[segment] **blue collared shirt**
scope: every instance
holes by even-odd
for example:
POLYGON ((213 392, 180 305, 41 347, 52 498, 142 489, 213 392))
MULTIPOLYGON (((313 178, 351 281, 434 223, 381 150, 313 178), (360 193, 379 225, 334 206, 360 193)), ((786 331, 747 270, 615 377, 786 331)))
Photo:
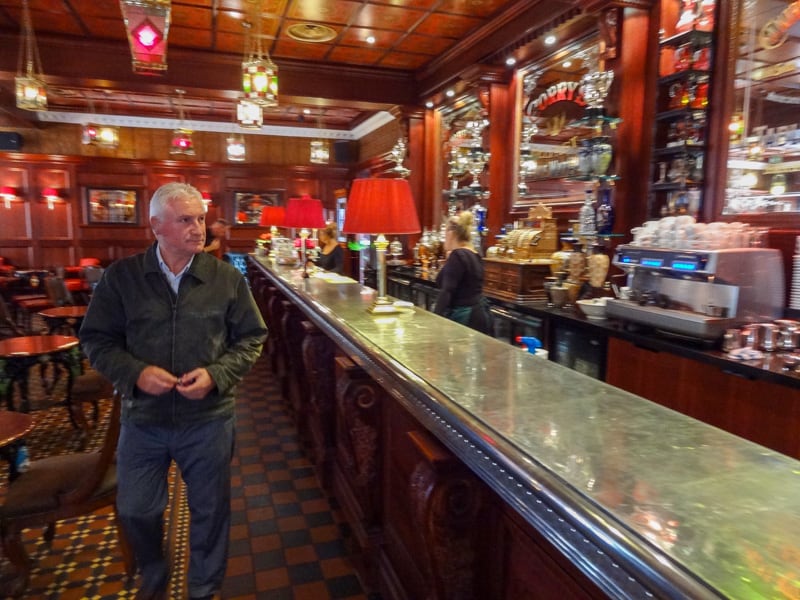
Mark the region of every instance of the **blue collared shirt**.
POLYGON ((161 270, 165 275, 168 283, 175 294, 177 295, 182 277, 188 270, 192 264, 194 257, 193 255, 189 261, 183 269, 178 274, 173 274, 169 267, 165 262, 160 251, 160 246, 156 246, 156 252, 159 266, 161 270))

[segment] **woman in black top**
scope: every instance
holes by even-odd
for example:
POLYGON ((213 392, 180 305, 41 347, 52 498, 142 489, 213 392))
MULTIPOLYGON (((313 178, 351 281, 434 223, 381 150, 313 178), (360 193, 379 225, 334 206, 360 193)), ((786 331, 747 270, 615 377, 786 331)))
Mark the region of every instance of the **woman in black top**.
POLYGON ((337 232, 336 223, 326 223, 326 227, 318 231, 319 249, 318 256, 315 261, 316 266, 324 270, 342 274, 344 263, 344 253, 337 240, 337 232))
POLYGON ((437 275, 436 282, 440 290, 434 309, 435 313, 492 336, 492 322, 487 301, 482 292, 483 284, 483 265, 481 257, 474 249, 471 242, 471 231, 474 217, 470 211, 464 211, 460 215, 451 217, 447 221, 444 247, 447 254, 446 262, 437 275))

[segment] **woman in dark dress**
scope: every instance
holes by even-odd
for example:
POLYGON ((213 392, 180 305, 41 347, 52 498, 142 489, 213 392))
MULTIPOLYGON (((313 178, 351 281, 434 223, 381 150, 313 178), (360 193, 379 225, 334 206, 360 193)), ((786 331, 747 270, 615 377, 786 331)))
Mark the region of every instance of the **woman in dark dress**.
POLYGON ((472 246, 471 231, 474 217, 470 211, 464 211, 458 215, 449 218, 447 222, 444 246, 447 257, 446 262, 437 275, 436 282, 440 290, 434 309, 435 313, 492 336, 492 320, 488 303, 482 292, 484 275, 482 259, 472 246))
POLYGON ((344 253, 337 240, 337 228, 335 223, 326 223, 326 227, 318 231, 319 248, 319 252, 314 264, 324 270, 342 274, 344 262, 344 253))

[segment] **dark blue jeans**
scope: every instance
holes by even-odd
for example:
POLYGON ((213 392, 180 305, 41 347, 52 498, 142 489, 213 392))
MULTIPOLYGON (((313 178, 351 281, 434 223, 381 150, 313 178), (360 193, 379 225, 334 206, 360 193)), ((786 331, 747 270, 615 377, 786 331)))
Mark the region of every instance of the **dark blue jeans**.
POLYGON ((234 436, 234 417, 214 421, 175 426, 143 425, 124 423, 121 428, 117 461, 118 487, 117 506, 118 516, 132 545, 142 577, 141 588, 149 590, 163 590, 168 583, 169 569, 163 547, 163 515, 168 499, 167 477, 170 464, 174 460, 186 485, 190 517, 190 559, 188 575, 189 596, 205 596, 220 590, 225 575, 230 529, 231 464, 234 436))

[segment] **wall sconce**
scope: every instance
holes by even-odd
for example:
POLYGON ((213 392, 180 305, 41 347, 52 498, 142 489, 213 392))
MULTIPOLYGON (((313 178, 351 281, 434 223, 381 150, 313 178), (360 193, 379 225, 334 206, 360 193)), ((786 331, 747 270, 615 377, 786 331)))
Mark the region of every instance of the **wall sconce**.
POLYGON ((209 211, 209 207, 213 202, 211 193, 207 191, 201 192, 201 196, 204 206, 205 213, 209 211))
POLYGON ((48 187, 42 190, 42 198, 47 202, 47 206, 49 210, 54 210, 56 202, 61 200, 59 192, 56 188, 48 187))
POLYGON ((17 200, 17 192, 16 188, 9 186, 2 186, 0 189, 0 197, 3 201, 5 209, 11 209, 11 202, 17 200))
POLYGON ((120 5, 126 30, 132 57, 132 67, 134 73, 155 75, 164 73, 167 68, 166 58, 167 48, 167 40, 171 15, 171 0, 120 0, 120 5))
POLYGON ((83 145, 94 145, 100 147, 113 149, 117 147, 119 142, 119 129, 116 127, 89 123, 83 126, 81 140, 83 145))

